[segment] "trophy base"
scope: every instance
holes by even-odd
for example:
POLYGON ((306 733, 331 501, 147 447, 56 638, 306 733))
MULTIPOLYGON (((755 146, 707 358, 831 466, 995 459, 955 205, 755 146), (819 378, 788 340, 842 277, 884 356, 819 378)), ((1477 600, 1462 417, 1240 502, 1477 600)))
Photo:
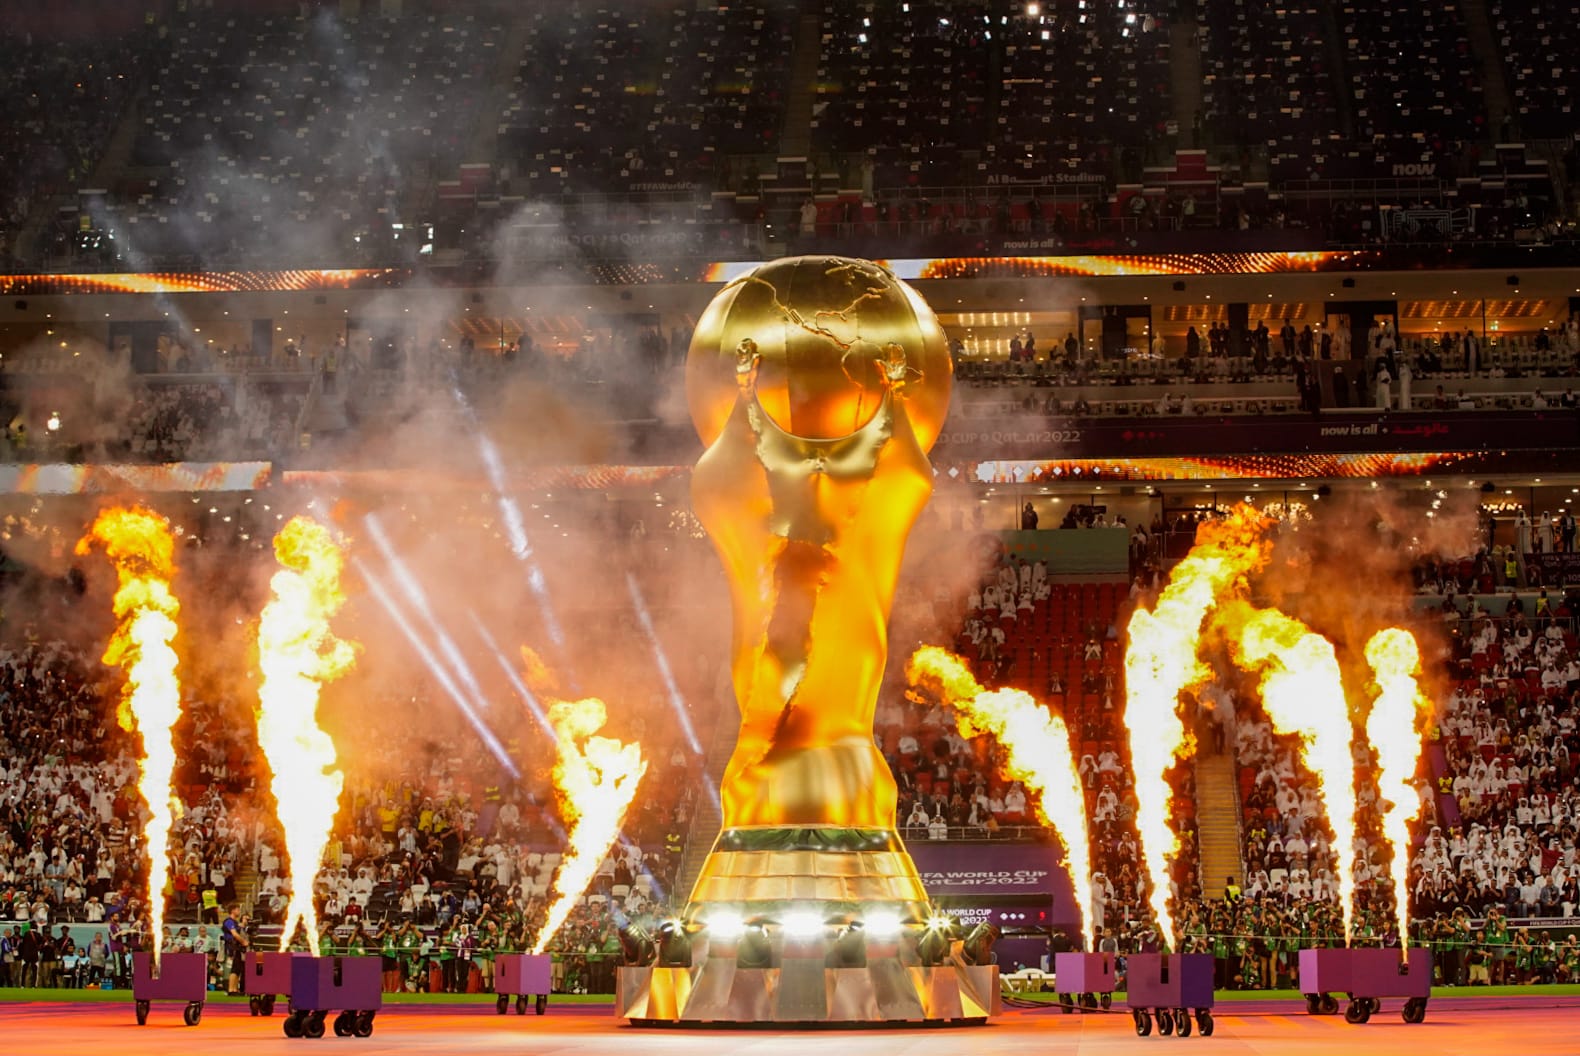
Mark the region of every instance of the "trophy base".
POLYGON ((882 904, 908 921, 922 922, 929 916, 929 900, 915 867, 898 834, 888 829, 785 827, 731 828, 721 832, 698 878, 682 918, 689 930, 704 927, 710 912, 727 911, 752 919, 774 920, 793 910, 816 912, 820 918, 854 919, 882 904))
POLYGON ((988 954, 954 935, 951 922, 933 914, 918 873, 898 834, 889 829, 760 827, 727 829, 719 836, 680 919, 667 925, 649 963, 618 970, 617 1015, 634 1025, 803 1026, 978 1024, 1001 1011, 997 966, 982 963, 988 954))
POLYGON ((974 1026, 1002 1012, 998 967, 950 964, 937 967, 905 967, 895 959, 870 964, 863 968, 829 968, 816 958, 765 969, 742 969, 731 960, 713 958, 697 968, 621 967, 617 974, 616 1015, 634 1027, 703 1026, 726 1028, 765 1026, 814 1028, 853 1027, 974 1026))

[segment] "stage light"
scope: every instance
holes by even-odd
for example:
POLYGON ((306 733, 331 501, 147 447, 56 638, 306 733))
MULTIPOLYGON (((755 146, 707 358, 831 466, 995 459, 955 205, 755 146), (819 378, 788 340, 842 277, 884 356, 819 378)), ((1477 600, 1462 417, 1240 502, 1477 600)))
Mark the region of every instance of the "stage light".
POLYGON ((621 948, 624 963, 631 966, 645 966, 652 963, 657 951, 653 939, 639 924, 628 923, 618 929, 618 938, 621 948))
POLYGON ((717 939, 730 940, 738 939, 747 931, 744 919, 740 914, 730 911, 714 911, 707 917, 705 926, 710 936, 717 939))
POLYGON ((891 911, 878 911, 867 915, 864 922, 867 933, 875 938, 884 939, 890 939, 899 935, 902 925, 899 915, 891 911))
POLYGON ((948 931, 952 926, 952 920, 948 916, 940 914, 935 914, 930 916, 927 922, 928 931, 948 931))
POLYGON ((858 922, 851 922, 839 935, 831 945, 825 959, 825 968, 867 968, 867 955, 862 925, 858 922))
POLYGON ((661 925, 658 941, 658 965, 665 967, 690 967, 692 958, 690 936, 678 920, 670 920, 661 925))
POLYGON ((997 926, 989 922, 983 922, 974 927, 964 941, 961 954, 969 965, 989 965, 994 963, 993 947, 1001 933, 997 926))
POLYGON ((917 954, 923 967, 936 967, 946 963, 949 959, 951 944, 949 933, 945 928, 934 927, 930 925, 923 935, 917 947, 917 954))
POLYGON ((786 915, 781 924, 787 937, 802 939, 815 938, 822 934, 825 926, 822 920, 813 912, 802 910, 792 912, 786 915))
POLYGON ((754 924, 747 928, 737 947, 737 967, 744 969, 765 969, 772 966, 772 944, 762 924, 754 924))

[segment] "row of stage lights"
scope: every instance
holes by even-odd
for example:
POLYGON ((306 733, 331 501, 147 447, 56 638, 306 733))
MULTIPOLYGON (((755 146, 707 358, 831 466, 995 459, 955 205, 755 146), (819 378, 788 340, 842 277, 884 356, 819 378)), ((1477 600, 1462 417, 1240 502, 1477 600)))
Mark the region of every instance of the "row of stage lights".
POLYGON ((776 927, 785 939, 802 946, 822 943, 834 967, 864 967, 869 941, 885 945, 899 941, 909 932, 915 931, 916 954, 923 967, 939 966, 949 959, 954 941, 959 938, 961 955, 967 964, 991 964, 1000 929, 990 922, 979 922, 962 935, 955 919, 935 911, 925 921, 907 924, 897 912, 877 909, 852 922, 827 920, 811 909, 791 909, 778 920, 759 918, 749 920, 736 910, 716 909, 693 931, 678 919, 666 920, 653 936, 636 923, 627 923, 618 930, 624 959, 629 966, 691 967, 693 932, 726 948, 733 944, 738 968, 767 968, 775 960, 770 929, 776 927))

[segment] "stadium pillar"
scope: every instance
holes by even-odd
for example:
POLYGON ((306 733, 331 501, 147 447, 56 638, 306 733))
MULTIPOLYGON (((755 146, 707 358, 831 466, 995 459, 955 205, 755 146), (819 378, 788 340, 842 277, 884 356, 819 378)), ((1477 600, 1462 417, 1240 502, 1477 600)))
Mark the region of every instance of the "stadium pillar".
POLYGON ((112 321, 109 328, 107 345, 112 348, 123 346, 129 348, 129 362, 134 373, 156 373, 160 371, 159 354, 159 339, 166 324, 159 322, 112 321))
POLYGON ((272 360, 272 347, 274 331, 273 319, 252 319, 250 348, 253 357, 262 357, 266 360, 272 360))
POLYGON ((1230 303, 1227 308, 1229 332, 1228 354, 1231 358, 1249 355, 1246 339, 1249 329, 1249 311, 1247 302, 1230 303))

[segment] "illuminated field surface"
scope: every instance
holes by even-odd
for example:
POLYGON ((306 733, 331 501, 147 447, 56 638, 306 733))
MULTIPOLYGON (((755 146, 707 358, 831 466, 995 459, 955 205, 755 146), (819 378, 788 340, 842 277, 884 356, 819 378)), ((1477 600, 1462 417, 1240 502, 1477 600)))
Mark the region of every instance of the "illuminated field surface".
POLYGON ((1394 1001, 1364 1026, 1348 1026, 1341 1016, 1310 1017, 1290 1002, 1224 1002, 1218 1008, 1212 1038, 1137 1038, 1128 1013, 1079 1016, 1045 1010, 1009 1012, 990 1026, 960 1029, 873 1030, 806 1033, 791 1031, 640 1030, 623 1027, 597 1006, 551 1006, 547 1017, 495 1016, 492 1006, 386 1008, 370 1038, 291 1040, 282 1035, 280 1017, 253 1019, 242 1005, 212 1004, 197 1027, 182 1026, 180 1005, 155 1005, 145 1027, 137 1027, 129 1004, 7 1004, 0 1007, 6 1052, 15 1056, 112 1051, 119 1056, 188 1052, 305 1053, 326 1045, 355 1056, 408 1053, 582 1053, 668 1054, 799 1053, 814 1045, 834 1045, 841 1054, 928 1056, 1019 1054, 1179 1051, 1300 1056, 1333 1053, 1341 1046, 1399 1056, 1518 1052, 1523 1056, 1570 1055, 1576 1046, 1567 1026, 1580 1009, 1580 998, 1564 997, 1434 999, 1423 1025, 1404 1025, 1394 1001))

